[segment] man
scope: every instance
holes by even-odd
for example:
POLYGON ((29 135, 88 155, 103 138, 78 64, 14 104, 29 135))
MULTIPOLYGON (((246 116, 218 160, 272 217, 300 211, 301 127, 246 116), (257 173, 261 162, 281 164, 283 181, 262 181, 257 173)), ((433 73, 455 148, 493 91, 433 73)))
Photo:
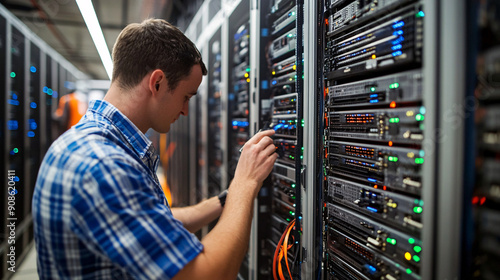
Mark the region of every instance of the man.
POLYGON ((85 116, 79 123, 56 140, 47 153, 41 166, 35 189, 32 205, 36 247, 38 255, 38 272, 41 279, 235 279, 248 245, 253 202, 264 180, 270 172, 277 157, 271 136, 274 130, 258 133, 245 144, 223 209, 217 196, 195 206, 170 210, 155 174, 158 158, 150 142, 143 134, 150 128, 162 133, 168 132, 172 123, 182 115, 188 115, 188 101, 193 96, 207 71, 195 46, 176 28, 165 21, 151 19, 139 24, 132 24, 126 27, 119 36, 113 50, 114 69, 111 86, 103 101, 92 101, 85 116), (216 218, 222 212, 221 217, 211 232, 200 242, 192 233, 216 218))

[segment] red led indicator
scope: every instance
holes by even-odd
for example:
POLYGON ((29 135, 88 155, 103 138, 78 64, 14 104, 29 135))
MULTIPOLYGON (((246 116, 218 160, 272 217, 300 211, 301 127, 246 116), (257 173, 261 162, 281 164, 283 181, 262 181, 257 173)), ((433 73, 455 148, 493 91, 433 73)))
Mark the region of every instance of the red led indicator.
POLYGON ((386 186, 383 186, 383 189, 384 191, 388 189, 387 188, 386 186))
POLYGON ((480 201, 480 205, 483 205, 485 203, 486 199, 486 197, 482 197, 480 201))
POLYGON ((474 196, 472 200, 472 204, 474 205, 478 203, 479 201, 479 197, 475 196, 474 196))
POLYGON ((396 108, 396 102, 394 101, 393 100, 390 104, 390 108, 396 108))

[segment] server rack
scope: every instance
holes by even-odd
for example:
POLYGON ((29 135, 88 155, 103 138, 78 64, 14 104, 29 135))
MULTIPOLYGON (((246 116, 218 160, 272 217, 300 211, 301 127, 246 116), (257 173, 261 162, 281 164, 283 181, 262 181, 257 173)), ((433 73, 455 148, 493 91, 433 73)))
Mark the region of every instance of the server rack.
POLYGON ((0 241, 0 255, 1 263, 0 278, 8 280, 18 268, 32 244, 33 236, 31 213, 31 199, 39 165, 46 150, 53 140, 51 124, 51 113, 55 108, 52 103, 57 96, 57 91, 64 89, 64 81, 73 81, 77 78, 82 79, 87 78, 55 52, 1 5, 0 8, 0 86, 2 90, 3 101, 1 105, 0 131, 1 139, 1 171, 5 179, 6 189, 0 196, 2 207, 0 213, 4 219, 1 223, 3 229, 0 241), (71 74, 66 74, 58 80, 52 72, 56 68, 61 67, 64 71, 73 73, 76 77, 71 74), (57 85, 59 80, 63 85, 57 85))
MULTIPOLYGON (((494 264, 498 259, 496 222, 498 209, 497 146, 497 62, 496 39, 498 19, 494 12, 498 10, 495 1, 472 3, 467 1, 393 0, 376 1, 322 0, 318 1, 297 1, 297 13, 303 12, 303 27, 296 30, 304 33, 304 40, 298 40, 294 52, 304 56, 296 66, 304 66, 302 104, 297 110, 303 109, 303 136, 296 139, 303 141, 303 152, 289 149, 295 143, 286 137, 274 137, 283 156, 303 155, 303 160, 293 169, 300 174, 295 182, 299 187, 302 221, 299 254, 300 277, 304 279, 342 279, 349 276, 358 279, 487 279, 496 272, 494 264), (479 86, 476 93, 478 109, 469 109, 476 47, 468 42, 480 41, 479 54, 488 61, 479 67, 479 86), (482 12, 479 36, 476 24, 478 8, 482 12), (471 166, 475 159, 479 164, 474 172, 471 166), (479 114, 475 124, 472 120, 472 113, 479 114), (482 38, 489 38, 489 46, 485 46, 482 38)), ((274 107, 269 115, 265 110, 268 102, 277 104, 275 117, 290 111, 293 95, 271 95, 273 86, 286 83, 286 78, 296 78, 291 73, 275 71, 274 78, 269 66, 280 61, 282 68, 289 61, 272 58, 293 50, 285 48, 288 38, 272 33, 273 22, 279 27, 279 21, 270 14, 291 1, 250 1, 250 34, 258 34, 256 38, 250 37, 250 69, 249 108, 249 136, 273 119, 274 107), (275 41, 280 48, 270 52, 266 49, 267 43, 275 41)), ((270 182, 266 182, 256 204, 248 262, 248 279, 266 279, 269 275, 270 246, 264 246, 272 237, 271 232, 261 230, 273 223, 273 202, 288 196, 277 197, 270 182)), ((234 17, 232 6, 246 1, 222 1, 222 10, 230 17, 234 17)), ((278 167, 292 163, 280 157, 278 167)), ((230 154, 232 141, 229 137, 226 146, 230 154)), ((222 37, 231 41, 232 31, 222 37)), ((230 46, 226 55, 232 55, 230 46)))
POLYGON ((423 190, 433 185, 423 185, 422 170, 425 152, 422 143, 424 136, 425 105, 430 102, 422 97, 422 60, 424 13, 420 1, 325 1, 323 8, 325 12, 323 65, 324 89, 316 93, 324 96, 325 127, 324 134, 324 156, 325 180, 323 184, 324 250, 324 279, 342 279, 350 277, 362 279, 421 279, 422 241, 423 190))

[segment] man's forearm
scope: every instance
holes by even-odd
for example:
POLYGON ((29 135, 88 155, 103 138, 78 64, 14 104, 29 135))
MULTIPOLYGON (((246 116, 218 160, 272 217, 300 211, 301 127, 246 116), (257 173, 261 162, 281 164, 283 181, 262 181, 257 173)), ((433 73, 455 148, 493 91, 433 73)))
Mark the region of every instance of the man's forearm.
POLYGON ((220 205, 219 198, 215 196, 192 206, 176 208, 171 209, 174 217, 183 223, 184 227, 193 233, 197 231, 208 224, 213 221, 221 215, 222 211, 222 206, 220 205))

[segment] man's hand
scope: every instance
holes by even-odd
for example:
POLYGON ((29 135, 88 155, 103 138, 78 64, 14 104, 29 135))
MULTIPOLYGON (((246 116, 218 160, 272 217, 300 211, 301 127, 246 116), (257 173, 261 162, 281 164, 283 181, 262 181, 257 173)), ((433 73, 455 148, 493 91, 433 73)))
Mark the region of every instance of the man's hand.
POLYGON ((253 194, 256 196, 265 178, 269 175, 278 156, 275 152, 276 148, 273 143, 273 141, 270 137, 276 132, 273 130, 264 130, 266 131, 259 132, 246 142, 243 149, 239 160, 237 166, 234 179, 246 183, 245 185, 257 186, 253 194))

